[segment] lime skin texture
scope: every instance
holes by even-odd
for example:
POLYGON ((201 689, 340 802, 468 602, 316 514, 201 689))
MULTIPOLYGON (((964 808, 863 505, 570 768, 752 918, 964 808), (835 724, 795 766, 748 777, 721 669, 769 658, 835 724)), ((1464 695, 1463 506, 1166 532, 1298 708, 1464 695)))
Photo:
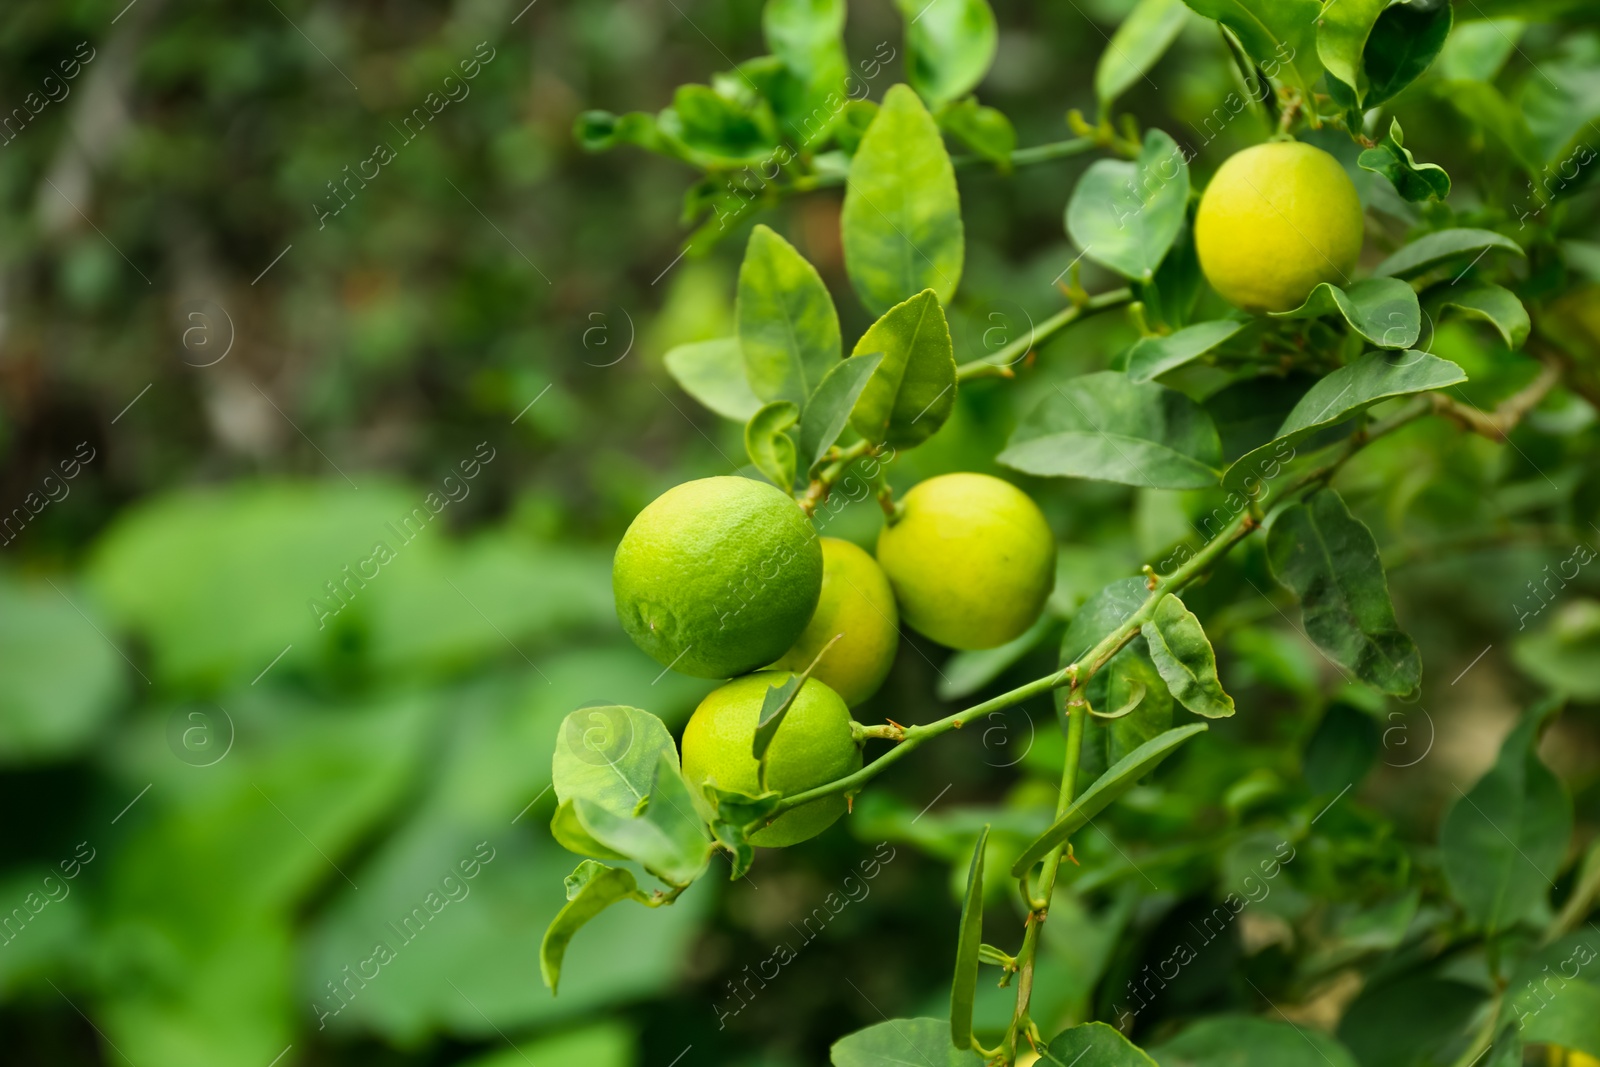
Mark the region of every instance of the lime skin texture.
POLYGON ((872 556, 851 542, 835 538, 822 537, 823 577, 820 599, 812 619, 794 646, 773 667, 779 669, 803 672, 826 646, 827 650, 811 676, 829 686, 852 708, 878 692, 890 669, 898 646, 898 611, 888 578, 872 556), (843 636, 829 648, 828 644, 836 635, 843 636))
MULTIPOLYGON (((758 762, 752 755, 753 738, 766 691, 794 676, 790 671, 762 671, 732 680, 704 698, 685 727, 681 745, 683 774, 708 821, 714 815, 700 788, 707 780, 724 789, 759 795, 758 762)), ((812 677, 802 685, 767 749, 766 787, 787 796, 834 781, 861 768, 862 751, 852 736, 850 711, 837 693, 812 677)), ((787 811, 749 837, 753 845, 781 848, 816 836, 844 814, 848 807, 843 795, 831 795, 787 811)))
POLYGON ((1348 286, 1363 243, 1363 215, 1358 193, 1343 167, 1328 152, 1300 142, 1270 142, 1241 150, 1223 163, 1204 192, 1195 219, 1196 247, 1202 270, 1211 286, 1230 303, 1252 312, 1283 312, 1299 307, 1319 282, 1348 286))
POLYGON ((1055 541, 1045 517, 1030 497, 1008 482, 983 474, 959 473, 934 477, 918 484, 902 497, 903 512, 880 532, 876 557, 890 580, 905 623, 919 633, 949 648, 969 650, 997 647, 1023 634, 1037 619, 1054 584, 1055 541))
POLYGON ((822 550, 810 521, 791 497, 768 483, 725 475, 687 482, 668 490, 639 513, 622 538, 613 561, 613 587, 617 616, 633 641, 660 664, 696 677, 727 678, 770 664, 789 649, 804 630, 817 605, 822 583, 822 550))

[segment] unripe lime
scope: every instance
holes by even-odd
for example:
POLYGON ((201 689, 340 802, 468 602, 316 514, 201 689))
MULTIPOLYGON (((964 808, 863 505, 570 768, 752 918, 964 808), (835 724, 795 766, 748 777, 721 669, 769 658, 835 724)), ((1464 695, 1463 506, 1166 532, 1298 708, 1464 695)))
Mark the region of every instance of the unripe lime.
POLYGON ((617 616, 633 641, 661 664, 698 677, 732 677, 770 663, 787 650, 803 631, 817 604, 822 581, 822 553, 813 527, 794 499, 771 484, 726 475, 683 483, 661 495, 637 516, 624 535, 614 558, 613 585, 617 616))
POLYGON ((1229 302, 1249 311, 1288 311, 1301 305, 1314 287, 1323 281, 1347 287, 1362 246, 1364 216, 1356 189, 1338 160, 1320 149, 1300 142, 1269 142, 1240 151, 1224 162, 1203 193, 1195 220, 1196 249, 1203 272, 1213 288, 1229 302))
MULTIPOLYGON (((700 788, 707 780, 724 789, 759 795, 758 762, 752 754, 753 739, 766 692, 794 676, 788 671, 763 671, 735 679, 712 692, 700 703, 684 730, 681 746, 683 774, 708 820, 712 814, 700 788)), ((767 751, 766 788, 789 796, 844 777, 862 767, 861 749, 852 737, 850 713, 841 697, 813 677, 804 683, 773 737, 767 751)), ((753 845, 784 847, 816 836, 847 810, 844 796, 832 794, 784 813, 749 837, 753 845)))
POLYGON ((844 635, 828 649, 811 676, 833 688, 848 705, 855 706, 874 694, 887 676, 898 646, 898 614, 891 586, 881 567, 870 555, 851 542, 829 537, 822 537, 823 577, 821 593, 815 613, 796 644, 773 665, 777 669, 803 671, 836 635, 844 635))
POLYGON ((1021 635, 1036 620, 1054 584, 1055 542, 1044 515, 1029 497, 1010 483, 987 475, 962 473, 934 477, 915 486, 902 499, 903 513, 880 532, 876 555, 891 583, 905 624, 936 642, 958 650, 996 647, 1021 635))

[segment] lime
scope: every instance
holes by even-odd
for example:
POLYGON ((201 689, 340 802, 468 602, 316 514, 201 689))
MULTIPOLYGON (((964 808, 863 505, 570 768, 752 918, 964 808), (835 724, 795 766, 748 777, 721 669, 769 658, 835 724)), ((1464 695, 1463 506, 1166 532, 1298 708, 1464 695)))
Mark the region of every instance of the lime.
MULTIPOLYGON (((684 730, 681 746, 683 773, 708 820, 712 815, 699 787, 708 780, 721 788, 758 795, 758 762, 752 755, 753 739, 766 691, 794 676, 790 671, 763 671, 735 679, 712 692, 700 703, 684 730)), ((844 777, 862 766, 861 749, 852 737, 850 713, 841 697, 813 677, 803 684, 767 748, 766 788, 788 796, 844 777)), ((749 838, 753 844, 769 847, 787 846, 816 836, 847 810, 844 796, 833 794, 784 813, 749 838)))
POLYGON ((805 628, 817 604, 822 581, 822 553, 814 529, 794 499, 771 484, 726 475, 683 483, 661 495, 637 516, 624 535, 614 558, 613 585, 617 616, 633 641, 658 662, 690 675, 713 678, 735 676, 772 662, 789 648, 805 628))
POLYGON ((873 557, 850 541, 822 537, 823 577, 820 599, 812 619, 794 646, 773 665, 778 669, 803 671, 836 635, 843 635, 823 656, 812 676, 830 687, 852 707, 862 702, 879 690, 893 661, 898 643, 898 613, 889 581, 873 557))
POLYGON ((1314 287, 1323 281, 1347 287, 1363 243, 1363 212, 1356 189, 1338 160, 1322 150, 1300 142, 1269 142, 1240 151, 1224 162, 1203 193, 1195 220, 1195 240, 1201 268, 1213 288, 1229 302, 1249 311, 1288 311, 1301 305, 1314 287))
POLYGON ((934 477, 915 486, 903 497, 900 517, 881 530, 876 555, 891 583, 905 624, 936 642, 958 650, 996 647, 1021 635, 1036 620, 1054 584, 1055 539, 1041 511, 1029 497, 1010 483, 987 475, 962 473, 934 477))

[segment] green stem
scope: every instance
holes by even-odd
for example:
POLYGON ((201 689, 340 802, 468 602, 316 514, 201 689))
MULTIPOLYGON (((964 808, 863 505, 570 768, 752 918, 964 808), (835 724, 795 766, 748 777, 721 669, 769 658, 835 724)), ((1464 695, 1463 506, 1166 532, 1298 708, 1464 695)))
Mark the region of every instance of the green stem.
POLYGON ((984 377, 1013 377, 1011 366, 1025 356, 1036 345, 1042 343, 1070 324, 1090 314, 1126 303, 1133 299, 1133 292, 1127 287, 1095 295, 1080 303, 1073 304, 1033 327, 1025 337, 1012 342, 993 354, 958 366, 956 379, 963 381, 984 377))
MULTIPOLYGON (((1070 139, 1017 149, 1010 153, 1009 162, 1012 167, 1026 166, 1087 153, 1102 145, 1094 137, 1076 137, 1070 139)), ((799 176, 782 188, 782 192, 802 193, 824 188, 841 186, 848 182, 845 174, 829 173, 799 176)), ((989 158, 976 155, 953 156, 950 161, 955 168, 964 168, 992 162, 989 158)))

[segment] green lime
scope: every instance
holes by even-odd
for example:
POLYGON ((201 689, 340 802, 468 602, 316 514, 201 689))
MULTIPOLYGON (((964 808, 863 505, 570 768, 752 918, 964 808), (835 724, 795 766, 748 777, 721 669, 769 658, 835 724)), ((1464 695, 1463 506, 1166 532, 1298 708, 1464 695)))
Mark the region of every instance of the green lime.
POLYGON ((822 552, 810 521, 790 496, 768 483, 724 475, 680 484, 657 498, 637 516, 624 535, 614 558, 613 585, 617 616, 633 641, 660 664, 697 677, 729 678, 773 662, 801 635, 817 604, 822 580, 822 552))
POLYGON ((898 643, 898 612, 888 579, 872 556, 851 542, 823 536, 823 578, 820 598, 812 619, 794 646, 773 665, 776 669, 803 671, 836 635, 843 635, 824 655, 811 676, 829 686, 852 708, 879 690, 893 662, 898 643))
POLYGON ((877 558, 891 582, 905 624, 933 640, 954 649, 990 649, 1020 636, 1037 618, 1054 584, 1055 539, 1044 517, 1032 499, 1008 482, 982 474, 958 473, 933 478, 917 484, 903 497, 900 518, 883 528, 877 544, 877 558))
MULTIPOLYGON (((735 679, 712 692, 700 703, 684 730, 681 746, 683 773, 707 818, 711 814, 699 787, 708 780, 721 788, 755 795, 760 792, 757 761, 752 755, 753 739, 766 691, 794 676, 788 671, 763 671, 735 679)), ((767 749, 766 788, 788 796, 842 778, 862 767, 861 749, 852 737, 850 714, 842 698, 814 677, 804 682, 767 749)), ((749 838, 754 845, 782 847, 814 837, 838 819, 848 808, 842 795, 830 795, 784 813, 749 838)))
POLYGON ((1269 142, 1240 151, 1224 162, 1203 193, 1195 220, 1196 247, 1202 270, 1213 288, 1229 302, 1249 311, 1287 311, 1298 307, 1321 281, 1347 287, 1363 243, 1363 212, 1356 189, 1342 166, 1328 152, 1300 142, 1269 142))

